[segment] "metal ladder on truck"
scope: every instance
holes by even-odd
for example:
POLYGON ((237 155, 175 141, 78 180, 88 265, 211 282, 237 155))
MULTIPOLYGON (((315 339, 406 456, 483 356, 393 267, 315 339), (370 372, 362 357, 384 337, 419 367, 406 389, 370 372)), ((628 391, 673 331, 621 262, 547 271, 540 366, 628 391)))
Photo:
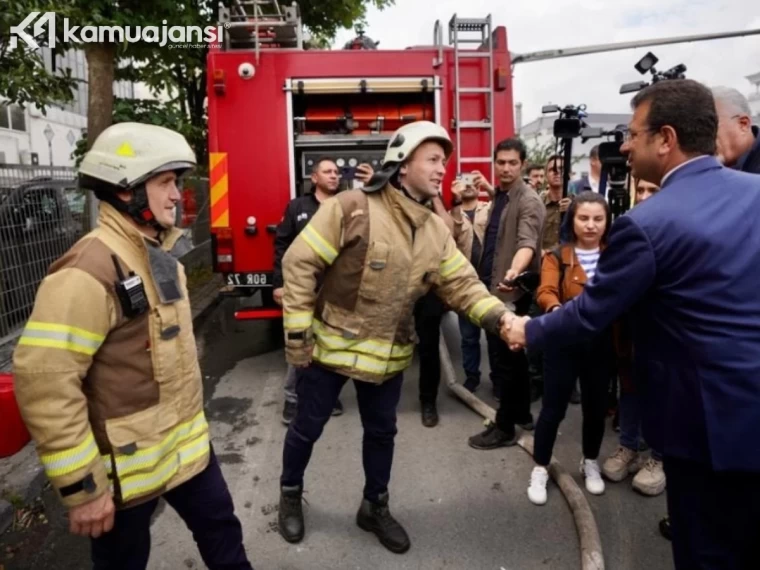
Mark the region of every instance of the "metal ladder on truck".
POLYGON ((290 6, 281 5, 278 0, 232 0, 229 8, 219 5, 220 22, 225 28, 225 49, 255 49, 258 64, 261 48, 289 48, 302 49, 303 45, 302 24, 298 5, 294 1, 290 6))
POLYGON ((495 146, 494 115, 494 49, 492 35, 492 19, 490 14, 485 18, 476 19, 470 18, 460 18, 454 13, 449 23, 449 45, 454 46, 454 69, 455 73, 454 96, 454 125, 457 165, 460 175, 466 164, 490 164, 490 180, 495 184, 494 175, 493 150, 495 146), (488 58, 488 79, 485 85, 462 87, 460 61, 473 58, 488 58), (462 131, 473 129, 488 132, 489 150, 488 156, 462 156, 462 131), (486 98, 486 116, 480 120, 461 120, 461 97, 478 93, 486 98), (479 49, 462 49, 462 44, 477 44, 479 49))

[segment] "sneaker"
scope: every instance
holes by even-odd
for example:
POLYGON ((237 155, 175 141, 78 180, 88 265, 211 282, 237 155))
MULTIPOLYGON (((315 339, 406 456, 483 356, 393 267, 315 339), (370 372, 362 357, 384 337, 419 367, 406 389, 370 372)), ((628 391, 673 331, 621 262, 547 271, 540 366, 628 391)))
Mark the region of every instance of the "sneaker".
POLYGON ((536 505, 544 505, 547 501, 547 485, 549 477, 548 471, 545 467, 537 466, 533 468, 531 475, 530 485, 528 489, 528 497, 531 502, 536 505))
POLYGON ((598 464, 597 460, 581 459, 580 470, 585 479, 585 485, 588 492, 594 495, 600 495, 604 493, 605 489, 604 481, 601 476, 600 468, 598 464))
POLYGON ((428 427, 435 427, 439 421, 439 417, 437 411, 436 404, 433 402, 422 402, 421 405, 421 418, 423 426, 428 427))
POLYGON ((409 536, 397 520, 391 515, 388 505, 388 493, 384 493, 378 498, 378 502, 374 503, 364 498, 357 514, 357 525, 363 530, 374 533, 385 547, 392 552, 399 554, 407 552, 411 546, 409 536))
POLYGON ((635 472, 639 466, 639 453, 621 445, 616 451, 605 460, 602 467, 602 471, 605 477, 611 481, 618 482, 623 480, 631 473, 635 472))
POLYGON ((334 416, 339 416, 343 414, 344 410, 342 402, 338 399, 334 407, 331 415, 334 416))
POLYGON ((651 496, 655 496, 659 495, 665 490, 666 484, 666 478, 663 467, 662 461, 658 461, 650 457, 641 469, 633 479, 633 488, 644 495, 651 496))
POLYGON ((489 450, 503 447, 514 446, 517 442, 517 436, 515 430, 510 435, 498 428, 495 424, 491 423, 485 431, 469 438, 468 443, 471 447, 481 450, 489 450))
POLYGON ((282 423, 285 425, 289 425, 296 416, 297 408, 297 404, 294 402, 285 401, 282 418, 282 423))

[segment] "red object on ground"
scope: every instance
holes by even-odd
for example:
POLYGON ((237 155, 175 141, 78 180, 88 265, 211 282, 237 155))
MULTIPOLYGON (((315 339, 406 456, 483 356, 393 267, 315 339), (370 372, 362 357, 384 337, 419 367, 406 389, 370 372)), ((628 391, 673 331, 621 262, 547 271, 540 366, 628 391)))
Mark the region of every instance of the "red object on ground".
POLYGON ((25 426, 20 414, 14 393, 13 376, 7 373, 0 373, 0 457, 7 457, 13 455, 19 451, 30 441, 31 437, 25 426))

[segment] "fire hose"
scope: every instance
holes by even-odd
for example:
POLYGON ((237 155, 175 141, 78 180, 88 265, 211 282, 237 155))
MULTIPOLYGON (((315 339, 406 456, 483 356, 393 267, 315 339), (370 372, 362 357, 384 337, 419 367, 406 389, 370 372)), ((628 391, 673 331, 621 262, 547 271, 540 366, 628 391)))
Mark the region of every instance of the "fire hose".
MULTIPOLYGON (((604 570, 604 561, 598 528, 586 497, 568 472, 567 472, 553 456, 548 469, 550 475, 561 491, 570 509, 576 525, 580 546, 582 570, 604 570)), ((441 326, 442 332, 440 339, 441 374, 448 387, 458 398, 475 411, 488 420, 495 422, 496 411, 468 390, 461 384, 457 382, 456 375, 445 339, 445 326, 441 326)), ((523 434, 516 443, 532 456, 533 452, 533 439, 531 435, 523 434)))

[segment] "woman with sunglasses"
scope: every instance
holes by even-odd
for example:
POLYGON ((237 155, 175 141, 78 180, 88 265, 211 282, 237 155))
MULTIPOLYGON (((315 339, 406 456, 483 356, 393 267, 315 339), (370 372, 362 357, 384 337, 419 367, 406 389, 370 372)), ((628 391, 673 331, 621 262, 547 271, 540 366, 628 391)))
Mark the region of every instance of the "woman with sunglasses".
MULTIPOLYGON (((583 455, 580 466, 588 492, 597 495, 604 493, 605 487, 597 460, 604 434, 612 341, 610 333, 606 332, 590 342, 559 348, 548 347, 544 353, 544 388, 543 405, 536 427, 534 449, 535 466, 532 472, 528 495, 531 502, 541 506, 547 502, 548 467, 559 426, 565 415, 576 379, 580 379, 583 420, 583 455)), ((584 191, 575 197, 567 212, 561 244, 544 257, 541 274, 541 284, 537 293, 537 302, 544 312, 551 312, 582 293, 585 285, 593 279, 600 253, 606 244, 611 218, 609 206, 602 195, 589 191, 584 191)))

